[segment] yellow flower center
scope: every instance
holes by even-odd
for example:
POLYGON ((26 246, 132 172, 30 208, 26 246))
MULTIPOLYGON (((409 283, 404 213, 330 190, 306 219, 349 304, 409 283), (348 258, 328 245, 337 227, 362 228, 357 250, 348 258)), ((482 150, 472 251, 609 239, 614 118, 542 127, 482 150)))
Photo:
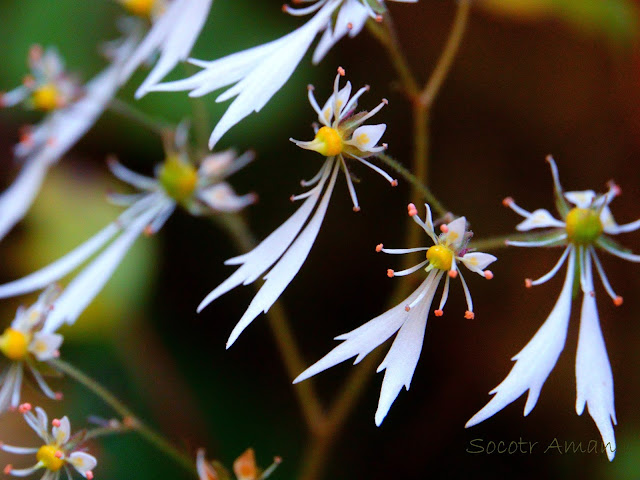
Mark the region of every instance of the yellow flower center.
POLYGON ((567 213, 566 222, 566 229, 569 241, 575 244, 584 245, 593 243, 603 233, 603 226, 598 212, 592 209, 574 208, 567 213))
POLYGON ((452 265, 454 255, 453 251, 449 248, 443 245, 434 245, 427 250, 426 257, 429 261, 431 267, 436 268, 442 270, 450 270, 452 265))
POLYGON ((120 0, 125 9, 126 9, 132 14, 142 17, 150 17, 155 5, 157 0, 120 0))
POLYGON ((191 197, 197 186, 198 174, 196 170, 193 166, 178 155, 168 155, 158 174, 158 179, 166 192, 170 197, 179 202, 183 202, 191 197))
POLYGON ((60 94, 54 83, 48 83, 35 89, 31 97, 35 109, 47 112, 55 109, 60 106, 60 94))
POLYGON ((37 460, 42 463, 44 467, 51 471, 57 471, 61 469, 64 465, 64 461, 61 457, 62 457, 61 453, 59 449, 56 445, 45 445, 40 447, 36 455, 37 460))
POLYGON ((22 360, 28 355, 28 349, 31 339, 29 335, 8 327, 0 338, 0 350, 9 360, 16 361, 22 360))
POLYGON ((323 126, 317 132, 313 142, 313 146, 312 150, 316 151, 324 156, 335 156, 339 154, 343 151, 343 143, 341 135, 337 130, 327 126, 323 126))

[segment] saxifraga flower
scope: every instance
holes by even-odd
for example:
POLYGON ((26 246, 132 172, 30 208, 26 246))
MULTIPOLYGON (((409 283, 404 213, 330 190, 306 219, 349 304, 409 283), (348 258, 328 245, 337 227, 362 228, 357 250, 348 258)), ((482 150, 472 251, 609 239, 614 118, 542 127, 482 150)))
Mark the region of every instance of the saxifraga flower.
MULTIPOLYGON (((285 5, 282 10, 293 15, 302 16, 314 13, 313 17, 302 26, 281 38, 213 61, 204 61, 193 59, 188 60, 203 70, 186 79, 156 85, 146 90, 153 91, 190 91, 189 96, 199 97, 225 87, 230 87, 216 98, 216 102, 223 102, 235 98, 214 128, 209 141, 209 147, 213 148, 220 138, 231 128, 253 112, 259 112, 288 80, 316 37, 321 32, 325 32, 316 49, 313 59, 314 63, 318 63, 326 53, 337 41, 348 33, 353 37, 362 29, 368 18, 380 20, 385 9, 383 0, 320 0, 307 7, 295 9, 285 5), (333 15, 338 10, 334 23, 333 15)), ((414 3, 418 0, 393 0, 405 3, 414 3)))
POLYGON ((96 458, 81 449, 86 432, 82 431, 72 436, 71 435, 69 419, 65 416, 60 419, 52 419, 52 428, 50 433, 47 413, 40 407, 35 407, 36 415, 33 414, 31 404, 21 404, 19 410, 24 416, 26 422, 44 442, 42 446, 34 448, 10 446, 0 441, 0 449, 13 454, 28 455, 35 454, 37 463, 30 468, 16 469, 11 465, 7 465, 4 469, 4 474, 20 477, 25 477, 41 469, 46 470, 40 480, 58 480, 64 470, 68 480, 72 478, 70 467, 72 467, 84 477, 90 480, 94 479, 93 470, 97 464, 96 458))
POLYGON ((53 310, 48 316, 42 330, 48 332, 56 331, 64 322, 72 324, 101 290, 137 238, 144 232, 148 235, 156 233, 165 223, 177 207, 181 206, 194 215, 214 214, 218 212, 235 212, 254 202, 256 198, 254 194, 238 196, 224 179, 249 163, 253 158, 253 152, 248 152, 238 158, 232 150, 209 155, 203 158, 198 169, 192 164, 192 157, 187 147, 187 131, 180 126, 173 140, 166 139, 166 157, 164 162, 156 168, 155 178, 148 177, 129 170, 114 159, 109 162, 112 174, 142 191, 135 194, 114 194, 110 196, 112 202, 128 207, 118 218, 84 243, 53 263, 20 279, 0 286, 0 298, 12 297, 38 290, 62 278, 96 254, 100 252, 68 285, 53 304, 53 310))
POLYGON ((582 303, 576 365, 577 398, 575 411, 581 416, 586 405, 602 437, 610 461, 614 459, 616 447, 613 426, 616 422, 612 372, 599 322, 593 280, 593 265, 597 271, 606 292, 617 306, 622 305, 622 299, 611 287, 597 254, 597 248, 631 262, 640 262, 640 257, 622 247, 609 236, 640 229, 640 220, 624 225, 617 225, 608 206, 621 191, 617 185, 610 183, 608 192, 599 196, 592 191, 564 192, 560 184, 556 164, 551 156, 546 158, 550 165, 554 182, 555 201, 561 220, 554 218, 547 210, 541 209, 530 212, 521 208, 510 198, 505 199, 504 204, 526 219, 516 227, 520 232, 540 228, 553 229, 530 241, 509 241, 509 245, 524 247, 564 247, 564 251, 556 265, 546 274, 536 280, 526 279, 526 287, 543 284, 553 277, 566 262, 567 268, 564 285, 552 311, 528 344, 513 358, 516 362, 509 374, 490 394, 495 394, 488 404, 471 418, 466 426, 471 427, 494 415, 528 391, 524 412, 525 416, 532 412, 544 383, 557 361, 565 343, 570 315, 574 286, 578 280, 582 296, 582 303))
POLYGON ((341 90, 338 81, 345 71, 340 67, 334 83, 334 91, 321 110, 313 94, 313 87, 308 88, 309 99, 323 126, 316 131, 315 140, 308 142, 291 140, 300 147, 318 152, 327 158, 319 171, 311 180, 300 182, 303 187, 314 186, 302 195, 292 196, 291 200, 306 199, 294 214, 250 252, 228 260, 225 264, 242 265, 233 274, 206 296, 198 308, 198 313, 214 300, 239 285, 252 283, 269 270, 265 277, 265 282, 232 332, 227 342, 227 348, 231 346, 243 330, 262 312, 267 312, 293 279, 306 259, 321 227, 335 184, 338 171, 342 168, 352 198, 355 212, 360 209, 347 164, 347 159, 359 162, 374 170, 395 186, 397 182, 385 172, 365 159, 383 151, 387 146, 376 146, 386 128, 386 124, 372 125, 362 125, 388 103, 384 100, 370 112, 355 113, 358 98, 369 89, 364 86, 351 97, 351 85, 349 81, 341 90))
POLYGON ((343 342, 296 378, 295 384, 355 356, 355 364, 359 363, 363 358, 397 332, 391 347, 376 372, 385 371, 375 418, 376 426, 381 424, 403 386, 408 390, 421 352, 429 310, 441 280, 445 278, 444 288, 439 306, 434 312, 437 317, 442 316, 444 307, 448 298, 450 279, 460 277, 467 303, 466 319, 474 319, 472 299, 464 277, 458 267, 461 262, 471 271, 489 279, 493 278, 493 273, 485 268, 497 259, 494 255, 471 251, 467 246, 472 233, 466 229, 466 217, 461 217, 440 226, 441 234, 436 235, 430 208, 426 205, 427 214, 424 222, 418 217, 416 206, 409 204, 408 212, 415 222, 422 227, 433 242, 432 246, 426 247, 399 249, 387 249, 381 244, 376 247, 376 251, 391 254, 404 254, 426 250, 426 260, 408 269, 401 271, 388 270, 387 274, 391 277, 408 275, 424 268, 428 276, 407 299, 391 309, 354 330, 334 338, 343 342))
POLYGON ((60 399, 61 394, 52 391, 42 375, 53 369, 49 361, 59 356, 59 349, 63 341, 62 335, 55 333, 41 331, 50 312, 54 301, 60 293, 58 286, 49 286, 40 296, 36 302, 28 308, 20 307, 12 323, 0 336, 0 352, 9 363, 0 374, 0 413, 16 408, 20 405, 21 392, 25 371, 31 375, 42 392, 51 399, 60 399))

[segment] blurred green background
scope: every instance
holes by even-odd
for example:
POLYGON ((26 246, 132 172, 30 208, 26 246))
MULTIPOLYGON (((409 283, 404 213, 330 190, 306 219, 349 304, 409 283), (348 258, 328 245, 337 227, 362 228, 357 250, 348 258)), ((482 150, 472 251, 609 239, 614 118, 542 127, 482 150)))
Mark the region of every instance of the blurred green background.
MULTIPOLYGON (((552 208, 551 181, 544 156, 554 153, 565 188, 604 190, 607 180, 614 178, 625 192, 612 206, 620 224, 640 217, 640 52, 637 45, 640 2, 628 0, 488 0, 477 2, 459 55, 432 113, 431 186, 448 208, 469 218, 477 238, 511 232, 519 219, 499 204, 509 194, 525 208, 552 208)), ((564 353, 547 381, 534 411, 523 419, 524 397, 470 431, 463 424, 490 399, 486 393, 505 377, 512 365, 509 359, 522 348, 545 319, 559 293, 561 278, 526 292, 522 279, 544 274, 558 259, 558 251, 500 250, 493 282, 471 281, 477 320, 465 320, 462 290, 454 287, 445 317, 429 319, 423 350, 409 393, 401 393, 380 429, 373 422, 382 375, 376 375, 334 447, 325 478, 522 478, 640 479, 639 351, 640 272, 635 265, 607 257, 603 260, 613 286, 626 301, 615 309, 598 286, 599 310, 615 379, 618 453, 611 465, 603 455, 554 454, 474 455, 465 452, 471 439, 551 442, 600 440, 599 434, 588 414, 575 415, 575 357, 579 311, 575 309, 564 353)), ((91 374, 182 447, 192 452, 201 446, 228 466, 247 446, 253 446, 263 467, 277 454, 285 459, 273 478, 294 479, 307 438, 290 384, 262 315, 228 352, 223 348, 227 337, 254 294, 252 287, 239 287, 196 316, 195 308, 204 295, 234 271, 221 262, 238 252, 212 222, 177 212, 156 237, 140 239, 109 284, 73 328, 65 328, 64 358, 91 374)), ((287 138, 311 139, 314 114, 306 99, 306 84, 315 83, 319 99, 329 95, 336 66, 344 66, 353 85, 372 84, 360 106, 372 108, 384 96, 391 102, 375 119, 386 123, 390 154, 408 164, 411 141, 410 112, 383 51, 366 31, 353 40, 343 40, 317 68, 306 58, 288 83, 259 114, 253 114, 225 136, 218 147, 255 148, 259 159, 231 180, 238 193, 256 191, 262 200, 246 212, 258 238, 263 238, 295 211, 287 197, 300 191, 299 179, 313 176, 321 159, 292 145, 287 138)), ((321 232, 305 265, 282 297, 309 365, 335 345, 332 338, 383 312, 392 283, 384 274, 398 259, 375 255, 374 244, 401 245, 409 190, 404 182, 394 191, 377 176, 356 169, 362 211, 355 216, 341 179, 321 232)), ((55 259, 114 219, 119 209, 103 202, 106 191, 128 189, 110 178, 103 159, 114 153, 127 166, 148 174, 163 157, 160 139, 115 114, 107 113, 50 174, 30 214, 0 246, 0 281, 11 280, 55 259)), ((96 52, 100 42, 117 37, 114 23, 122 9, 111 0, 3 0, 0 4, 2 60, 0 64, 0 91, 14 88, 26 72, 25 60, 30 44, 56 45, 70 69, 89 79, 105 65, 96 52)), ((279 37, 302 22, 281 12, 279 1, 215 0, 207 25, 192 54, 195 58, 211 59, 279 37)), ((389 5, 411 63, 422 80, 429 74, 446 38, 456 8, 453 1, 422 0, 416 5, 389 5)), ((181 470, 133 434, 93 443, 100 478, 189 478, 181 470)), ((64 404, 51 405, 35 394, 29 400, 50 407, 52 414, 68 413, 75 428, 84 425, 86 415, 112 416, 110 409, 69 379, 56 384, 67 395, 64 404)), ((0 112, 1 185, 8 185, 16 171, 11 152, 21 124, 38 121, 37 115, 16 109, 0 112)), ((176 122, 190 115, 191 104, 185 94, 150 94, 135 105, 150 114, 176 122)), ((316 377, 322 401, 329 402, 353 367, 348 362, 316 377)), ((25 425, 11 413, 0 419, 0 439, 17 444, 25 425)), ((31 297, 1 301, 0 310, 8 325, 19 302, 32 302, 31 297)), ((128 102, 145 74, 139 71, 118 96, 128 102)), ((205 96, 211 119, 217 119, 226 108, 205 96)), ((640 252, 638 234, 628 234, 622 242, 640 252)), ((180 66, 171 78, 185 76, 180 66)))

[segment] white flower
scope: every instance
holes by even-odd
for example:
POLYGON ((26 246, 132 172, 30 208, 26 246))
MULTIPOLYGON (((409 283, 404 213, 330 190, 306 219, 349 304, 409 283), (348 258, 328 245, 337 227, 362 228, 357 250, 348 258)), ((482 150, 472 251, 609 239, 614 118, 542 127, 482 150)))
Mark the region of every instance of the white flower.
POLYGON ((565 343, 571 308, 573 286, 578 275, 583 297, 576 364, 577 398, 575 407, 579 416, 583 413, 585 405, 599 430, 610 460, 614 459, 616 447, 613 427, 616 423, 612 373, 599 323, 593 281, 593 265, 595 265, 605 290, 618 306, 622 304, 622 298, 613 291, 596 253, 596 247, 629 261, 640 262, 640 257, 623 248, 606 235, 632 231, 640 228, 640 220, 624 225, 615 224, 608 205, 621 191, 612 183, 608 192, 597 196, 593 191, 563 192, 559 182, 556 164, 552 158, 548 157, 554 180, 556 203, 562 220, 555 219, 548 211, 541 209, 529 212, 516 205, 512 198, 507 198, 504 203, 526 219, 516 227, 520 232, 538 228, 554 228, 549 232, 532 241, 509 241, 510 245, 526 247, 547 246, 564 246, 565 250, 556 265, 546 274, 536 280, 526 279, 526 286, 540 285, 554 276, 567 261, 567 270, 563 287, 554 307, 547 319, 531 340, 513 359, 516 363, 504 381, 489 393, 495 394, 488 404, 469 420, 467 427, 475 425, 489 418, 528 391, 528 396, 524 411, 526 417, 534 407, 544 383, 556 363, 565 343))
MULTIPOLYGON (((284 10, 293 15, 305 15, 316 12, 307 23, 281 38, 213 61, 189 60, 204 70, 186 79, 157 85, 147 90, 154 91, 179 91, 190 90, 190 97, 199 97, 225 87, 232 86, 216 98, 216 102, 223 102, 236 97, 214 129, 208 143, 211 149, 229 129, 253 112, 259 112, 271 98, 287 81, 318 34, 324 30, 325 32, 319 43, 313 58, 315 64, 319 62, 326 52, 341 38, 349 32, 353 36, 359 32, 369 17, 381 20, 380 13, 385 5, 379 0, 320 0, 307 7, 298 9, 285 6, 284 10), (334 26, 332 24, 332 15, 340 7, 334 26)), ((412 0, 394 0, 405 2, 412 0)))
POLYGON ((43 332, 42 328, 55 299, 59 294, 59 289, 55 286, 50 286, 41 294, 36 303, 28 308, 19 308, 11 325, 0 336, 0 353, 10 364, 4 367, 0 376, 0 414, 10 408, 15 409, 19 406, 25 368, 31 375, 42 392, 51 399, 60 399, 60 394, 52 391, 45 380, 41 371, 43 366, 54 368, 47 362, 59 356, 59 349, 63 341, 63 337, 57 333, 43 332))
POLYGON ((72 478, 70 466, 89 480, 94 479, 93 470, 98 463, 95 457, 79 449, 84 436, 84 432, 71 436, 69 419, 65 416, 60 419, 53 419, 50 433, 47 413, 40 407, 35 407, 36 415, 31 412, 32 408, 30 404, 21 404, 19 409, 28 424, 45 443, 38 448, 15 447, 0 442, 0 449, 13 454, 28 455, 35 454, 37 463, 30 468, 16 469, 11 465, 7 465, 4 469, 4 474, 20 477, 25 477, 41 469, 46 470, 40 480, 58 480, 63 469, 68 479, 72 478))
POLYGON ((415 205, 409 204, 408 212, 415 222, 423 228, 435 245, 428 247, 397 249, 385 249, 381 243, 375 250, 391 254, 403 254, 426 250, 426 260, 408 269, 401 271, 388 270, 389 277, 409 275, 423 268, 429 274, 419 287, 403 302, 354 330, 334 338, 343 342, 297 377, 293 383, 297 383, 355 356, 355 364, 359 363, 363 358, 397 332, 396 337, 388 353, 376 371, 386 370, 374 422, 379 426, 384 419, 403 386, 408 390, 421 352, 426 324, 432 302, 441 280, 445 276, 445 284, 439 307, 433 313, 441 317, 448 297, 450 278, 460 277, 468 307, 464 318, 474 319, 473 305, 469 289, 458 266, 460 262, 470 270, 488 279, 493 278, 493 274, 485 268, 497 259, 492 255, 471 251, 466 247, 472 234, 466 230, 466 219, 462 217, 440 227, 441 235, 435 234, 430 207, 426 205, 427 214, 424 222, 419 218, 415 205))
POLYGON ((135 95, 137 99, 143 96, 180 62, 185 60, 193 47, 207 19, 213 0, 174 0, 165 8, 159 8, 158 3, 164 3, 157 0, 121 0, 129 10, 139 14, 149 15, 153 12, 158 12, 151 28, 132 54, 127 59, 120 73, 119 79, 121 84, 126 82, 134 71, 144 62, 149 60, 155 52, 159 52, 159 57, 149 75, 137 90, 135 95))
MULTIPOLYGON (((69 284, 55 302, 43 328, 47 332, 55 331, 65 322, 72 324, 103 287, 137 238, 144 232, 150 236, 161 228, 179 204, 195 215, 219 212, 237 211, 254 202, 255 195, 237 196, 224 179, 252 160, 253 154, 249 152, 238 158, 231 151, 205 156, 199 171, 192 166, 184 145, 179 143, 177 150, 167 152, 167 159, 156 170, 156 178, 146 177, 130 170, 114 160, 108 163, 115 176, 141 190, 138 194, 127 195, 115 194, 110 197, 116 203, 129 206, 117 219, 80 246, 51 264, 25 277, 0 286, 0 298, 15 296, 38 290, 62 278, 102 250, 69 284)), ((186 141, 186 133, 178 131, 176 137, 186 141)))
POLYGON ((369 87, 363 87, 350 99, 351 85, 348 81, 344 88, 339 89, 339 80, 344 71, 340 69, 334 83, 334 92, 321 111, 313 95, 313 88, 309 87, 309 99, 324 126, 317 130, 315 139, 310 142, 292 141, 303 148, 317 151, 327 158, 320 170, 311 180, 301 182, 302 186, 315 186, 299 196, 292 196, 291 200, 306 199, 300 208, 285 222, 250 252, 228 260, 225 264, 242 265, 231 276, 206 296, 198 308, 198 313, 215 299, 239 285, 252 283, 269 270, 264 277, 266 281, 250 304, 247 310, 233 330, 227 342, 227 348, 232 345, 243 330, 261 313, 269 309, 297 274, 309 253, 323 221, 339 170, 343 169, 356 212, 360 209, 347 164, 346 158, 355 160, 369 167, 381 175, 393 185, 398 185, 396 181, 378 167, 363 159, 384 150, 385 146, 376 146, 387 125, 361 125, 376 113, 386 104, 386 99, 370 112, 354 113, 358 99, 369 87))
POLYGON ((135 42, 134 38, 128 38, 114 51, 115 57, 112 64, 81 88, 77 87, 73 93, 69 93, 71 87, 65 87, 69 81, 61 71, 62 64, 53 51, 48 51, 44 54, 39 54, 39 49, 32 50, 31 54, 34 83, 31 87, 24 86, 2 96, 0 103, 8 106, 19 102, 18 97, 42 110, 52 111, 43 121, 35 127, 27 129, 21 141, 15 148, 15 156, 22 164, 21 170, 14 182, 0 195, 0 240, 19 221, 23 218, 34 199, 50 166, 55 163, 90 129, 114 96, 118 87, 118 73, 122 65, 122 61, 130 55, 135 42), (49 76, 39 73, 39 71, 48 72, 49 76), (53 81, 62 77, 62 81, 53 81), (39 57, 37 62, 32 60, 39 57))

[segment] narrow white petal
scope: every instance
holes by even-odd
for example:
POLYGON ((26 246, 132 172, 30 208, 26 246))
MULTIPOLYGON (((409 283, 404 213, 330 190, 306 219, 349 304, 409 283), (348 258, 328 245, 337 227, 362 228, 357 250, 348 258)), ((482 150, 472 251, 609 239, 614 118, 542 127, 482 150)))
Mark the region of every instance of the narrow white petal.
POLYGON ((564 227, 565 227, 565 223, 556 219, 545 209, 538 209, 533 212, 522 222, 515 227, 519 231, 528 231, 535 228, 564 227))
POLYGON ((431 283, 436 272, 432 271, 419 287, 405 300, 389 310, 348 333, 343 334, 335 338, 344 342, 337 346, 321 359, 303 372, 292 383, 298 383, 351 358, 357 356, 354 364, 359 363, 363 358, 397 332, 408 318, 409 314, 404 307, 413 302, 431 283))
POLYGON ((198 313, 214 300, 241 284, 246 285, 253 282, 277 261, 292 243, 306 222, 318 201, 320 193, 330 172, 328 160, 322 168, 323 172, 323 177, 313 193, 298 209, 295 213, 251 251, 237 257, 227 260, 225 264, 235 265, 242 264, 231 276, 207 295, 197 307, 198 313))
POLYGON ((407 319, 400 329, 386 357, 378 368, 378 372, 386 370, 382 384, 378 406, 375 416, 375 423, 379 426, 384 419, 403 386, 408 390, 421 352, 424 338, 424 333, 430 308, 438 285, 442 276, 443 272, 439 270, 425 287, 427 291, 417 306, 409 311, 407 319))
POLYGON ((571 299, 575 268, 574 270, 576 253, 572 246, 570 251, 565 282, 557 301, 550 315, 531 340, 513 359, 516 363, 504 381, 489 393, 496 395, 477 413, 467 422, 466 427, 470 427, 479 423, 492 416, 517 399, 528 390, 529 392, 524 411, 525 417, 534 408, 543 385, 556 363, 565 343, 571 307, 571 299))
POLYGON ((265 282, 256 295, 240 320, 231 333, 227 343, 227 349, 231 346, 243 330, 262 312, 267 312, 293 279, 306 259, 322 224, 335 183, 339 165, 336 161, 327 188, 312 218, 304 229, 265 277, 265 282))
POLYGON ((580 327, 576 360, 576 375, 577 389, 576 412, 581 416, 586 404, 590 415, 593 419, 602 436, 609 460, 614 460, 616 445, 613 427, 616 422, 614 402, 613 376, 600 326, 595 298, 592 294, 593 290, 592 270, 590 261, 587 257, 584 291, 581 314, 580 327))
POLYGON ((53 310, 45 322, 43 331, 48 332, 56 331, 64 322, 72 324, 102 289, 134 242, 156 215, 165 209, 166 204, 162 204, 150 209, 142 214, 131 223, 119 237, 72 280, 54 304, 53 310))
POLYGON ((2 239, 15 224, 22 219, 30 207, 39 190, 50 164, 42 160, 41 156, 26 161, 17 177, 14 181, 0 196, 0 239, 2 239))

